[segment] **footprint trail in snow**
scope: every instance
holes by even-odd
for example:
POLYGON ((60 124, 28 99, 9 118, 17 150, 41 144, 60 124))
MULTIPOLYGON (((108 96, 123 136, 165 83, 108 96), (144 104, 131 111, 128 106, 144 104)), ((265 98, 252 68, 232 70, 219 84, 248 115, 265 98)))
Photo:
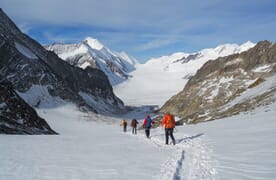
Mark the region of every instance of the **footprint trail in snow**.
POLYGON ((212 151, 208 146, 203 134, 199 134, 191 136, 180 132, 174 133, 176 141, 176 145, 164 145, 164 133, 160 133, 161 129, 157 128, 152 130, 150 139, 145 138, 141 131, 137 136, 150 144, 154 146, 161 151, 165 149, 171 149, 171 154, 164 158, 165 160, 163 164, 161 164, 160 170, 160 174, 155 178, 161 180, 180 180, 184 179, 193 180, 200 180, 198 179, 211 180, 216 179, 216 173, 215 165, 216 161, 211 158, 212 151))

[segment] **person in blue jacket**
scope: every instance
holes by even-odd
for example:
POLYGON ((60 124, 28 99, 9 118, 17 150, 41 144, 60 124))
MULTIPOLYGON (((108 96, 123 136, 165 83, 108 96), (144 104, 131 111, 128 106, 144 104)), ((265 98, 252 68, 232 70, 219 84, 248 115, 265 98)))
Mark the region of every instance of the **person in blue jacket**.
POLYGON ((154 125, 154 121, 151 119, 150 115, 147 115, 145 119, 144 118, 143 126, 145 129, 145 133, 147 138, 150 138, 150 129, 152 125, 153 123, 154 125))

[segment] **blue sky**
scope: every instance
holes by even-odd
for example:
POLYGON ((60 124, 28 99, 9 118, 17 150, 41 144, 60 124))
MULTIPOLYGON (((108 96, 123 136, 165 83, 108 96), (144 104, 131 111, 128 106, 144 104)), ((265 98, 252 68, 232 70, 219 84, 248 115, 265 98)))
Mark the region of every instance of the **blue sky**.
POLYGON ((211 48, 223 43, 235 43, 240 44, 249 40, 255 43, 262 40, 276 41, 276 0, 270 0, 173 0, 1 0, 0 6, 24 32, 43 44, 50 44, 55 42, 70 43, 75 43, 81 41, 87 37, 91 37, 96 38, 106 46, 112 50, 119 51, 124 51, 133 56, 141 62, 145 62, 148 58, 171 54, 175 52, 195 52, 205 48, 211 48))

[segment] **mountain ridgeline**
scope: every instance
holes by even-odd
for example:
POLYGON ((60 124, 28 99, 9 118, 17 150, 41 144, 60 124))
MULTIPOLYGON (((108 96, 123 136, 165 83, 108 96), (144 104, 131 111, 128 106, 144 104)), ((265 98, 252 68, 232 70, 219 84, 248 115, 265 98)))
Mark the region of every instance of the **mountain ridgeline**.
POLYGON ((114 85, 118 84, 129 78, 129 72, 135 70, 135 64, 138 64, 137 60, 123 52, 120 53, 112 51, 103 45, 96 39, 89 37, 81 42, 76 44, 60 44, 56 43, 51 45, 44 46, 47 50, 55 52, 60 58, 75 66, 80 68, 85 69, 90 67, 99 69, 103 71, 107 76, 111 84, 114 85))
POLYGON ((119 98, 114 95, 112 86, 103 71, 90 67, 83 69, 73 66, 59 58, 55 53, 48 51, 42 46, 34 40, 22 33, 19 29, 0 8, 0 81, 6 81, 11 82, 14 89, 30 106, 35 107, 56 106, 68 102, 76 103, 82 110, 91 110, 100 113, 117 113, 122 112, 125 108, 123 103, 119 98))
POLYGON ((161 107, 160 112, 164 112, 169 111, 182 118, 181 123, 195 123, 207 121, 229 116, 245 111, 249 111, 258 106, 266 105, 276 100, 276 44, 266 41, 260 42, 254 47, 244 52, 218 58, 214 60, 210 60, 204 64, 188 82, 182 91, 170 99, 161 107))

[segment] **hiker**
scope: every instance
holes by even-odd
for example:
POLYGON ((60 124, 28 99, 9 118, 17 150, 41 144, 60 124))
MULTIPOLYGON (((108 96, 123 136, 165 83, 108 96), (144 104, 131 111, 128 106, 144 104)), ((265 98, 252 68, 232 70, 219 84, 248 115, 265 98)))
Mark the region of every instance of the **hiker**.
POLYGON ((139 122, 134 118, 131 122, 132 130, 132 134, 137 134, 137 124, 139 124, 139 122))
POLYGON ((123 131, 126 132, 127 130, 127 121, 124 119, 123 119, 120 124, 120 126, 123 126, 123 131))
POLYGON ((173 115, 168 112, 164 115, 162 122, 161 121, 161 125, 165 127, 165 143, 167 146, 169 139, 169 137, 170 135, 173 145, 175 145, 175 139, 173 135, 173 131, 175 127, 175 120, 173 115))
POLYGON ((152 124, 154 124, 154 120, 153 122, 150 116, 151 115, 147 115, 145 119, 144 118, 143 126, 145 129, 145 133, 147 138, 151 137, 150 136, 150 129, 152 124))

